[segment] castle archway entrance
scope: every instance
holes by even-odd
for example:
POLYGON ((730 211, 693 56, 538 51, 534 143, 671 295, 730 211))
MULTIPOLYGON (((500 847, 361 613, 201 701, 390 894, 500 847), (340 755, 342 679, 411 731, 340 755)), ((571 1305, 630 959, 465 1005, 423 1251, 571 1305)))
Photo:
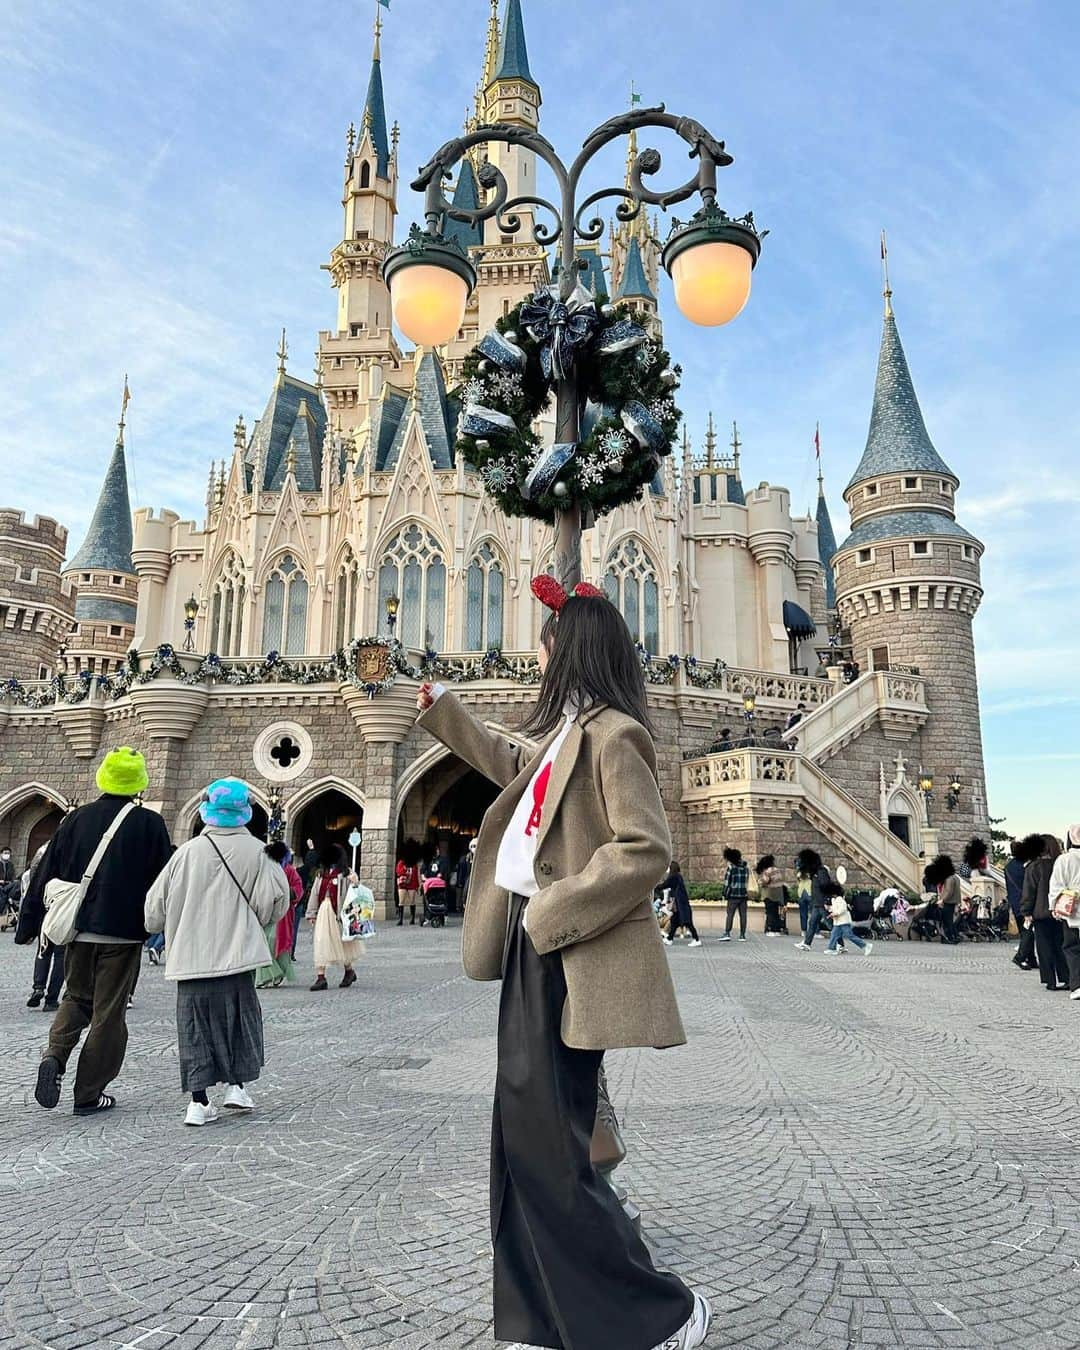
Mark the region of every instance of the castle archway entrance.
MULTIPOLYGON (((397 836, 398 856, 413 856, 417 851, 425 863, 442 855, 449 858, 451 869, 455 869, 471 840, 478 834, 485 812, 498 795, 498 787, 455 756, 448 753, 431 766, 409 789, 399 812, 397 836)), ((456 901, 456 890, 452 887, 452 902, 456 901)))
POLYGON ((27 862, 32 860, 38 849, 49 842, 64 817, 64 813, 59 807, 53 806, 47 813, 36 821, 30 830, 27 845, 27 862))
MULTIPOLYGON (((311 839, 316 850, 321 854, 335 844, 341 845, 352 858, 348 840, 353 830, 363 833, 364 807, 356 798, 336 787, 330 787, 306 801, 297 814, 289 813, 289 843, 295 855, 302 859, 307 850, 307 840, 311 839)), ((362 844, 357 851, 357 863, 361 862, 362 844)))

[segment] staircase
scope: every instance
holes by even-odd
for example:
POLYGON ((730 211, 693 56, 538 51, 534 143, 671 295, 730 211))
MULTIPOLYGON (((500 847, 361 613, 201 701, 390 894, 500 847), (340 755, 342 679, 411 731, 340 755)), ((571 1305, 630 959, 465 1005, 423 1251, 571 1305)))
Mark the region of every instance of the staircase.
POLYGON ((921 677, 884 671, 870 671, 850 684, 840 686, 831 698, 807 714, 800 723, 782 737, 789 745, 796 742, 798 750, 816 763, 826 760, 849 744, 873 724, 880 724, 887 738, 901 741, 909 739, 926 721, 929 715, 925 691, 925 682, 921 677))

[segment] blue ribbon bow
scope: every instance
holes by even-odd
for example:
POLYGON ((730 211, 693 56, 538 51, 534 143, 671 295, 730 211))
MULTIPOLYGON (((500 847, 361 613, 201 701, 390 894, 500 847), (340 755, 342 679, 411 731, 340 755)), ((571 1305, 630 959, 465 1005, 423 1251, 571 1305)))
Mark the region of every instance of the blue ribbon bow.
POLYGON ((532 338, 541 345, 541 364, 545 378, 567 379, 576 356, 576 352, 590 340, 598 322, 594 302, 583 287, 578 286, 566 302, 561 300, 556 287, 548 287, 538 290, 522 307, 521 320, 532 338))

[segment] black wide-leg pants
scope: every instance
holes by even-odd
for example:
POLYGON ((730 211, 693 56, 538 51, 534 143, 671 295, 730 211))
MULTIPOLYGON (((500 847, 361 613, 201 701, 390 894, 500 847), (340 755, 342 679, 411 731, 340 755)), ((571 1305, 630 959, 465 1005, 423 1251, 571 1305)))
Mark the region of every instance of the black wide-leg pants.
POLYGON ((678 1277, 658 1271, 609 1185, 597 1173, 590 1162, 590 1145, 597 1105, 597 1082, 603 1052, 568 1048, 561 1039, 561 1020, 566 988, 560 954, 538 955, 520 922, 526 901, 512 896, 499 1015, 498 1056, 491 1150, 491 1223, 494 1252, 495 1339, 563 1350, 652 1350, 677 1332, 693 1313, 693 1297, 678 1277))

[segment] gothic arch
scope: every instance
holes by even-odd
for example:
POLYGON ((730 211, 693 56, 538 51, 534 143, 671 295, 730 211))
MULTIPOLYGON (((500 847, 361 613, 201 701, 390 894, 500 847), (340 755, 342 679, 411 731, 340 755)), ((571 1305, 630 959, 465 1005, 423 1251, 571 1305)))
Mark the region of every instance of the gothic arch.
POLYGON ((293 821, 305 807, 325 792, 332 790, 336 790, 354 799, 362 807, 366 807, 367 803, 366 793, 356 784, 337 775, 326 775, 300 786, 285 800, 285 815, 287 820, 293 821))
MULTIPOLYGON (((453 755, 447 747, 437 743, 412 761, 399 780, 394 801, 394 820, 398 819, 412 789, 425 777, 427 773, 444 759, 453 755)), ((489 729, 513 744, 531 751, 535 744, 532 740, 497 723, 488 721, 483 724, 489 729)))
POLYGON ((17 808, 38 797, 42 798, 66 811, 69 800, 61 793, 38 781, 33 781, 11 789, 0 798, 0 821, 17 808))
POLYGON ((907 817, 910 821, 910 838, 907 842, 911 850, 918 855, 922 852, 923 832, 926 826, 924 802, 914 790, 905 783, 894 783, 886 788, 882 796, 882 821, 887 827, 892 816, 907 817))

